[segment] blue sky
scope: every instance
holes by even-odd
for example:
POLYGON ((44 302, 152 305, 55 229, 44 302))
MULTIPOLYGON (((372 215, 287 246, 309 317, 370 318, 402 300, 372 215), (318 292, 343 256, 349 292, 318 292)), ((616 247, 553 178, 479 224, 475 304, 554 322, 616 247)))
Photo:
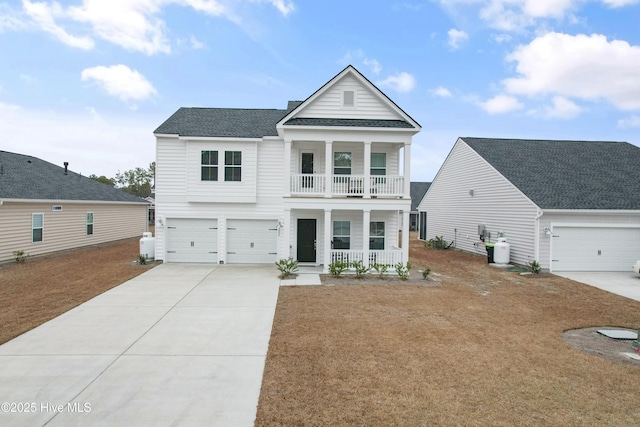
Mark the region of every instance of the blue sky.
POLYGON ((268 108, 285 108, 288 100, 303 100, 351 63, 424 127, 414 139, 411 178, 415 181, 431 181, 459 136, 626 141, 640 145, 640 0, 402 0, 398 1, 222 0, 17 0, 6 3, 0 0, 0 132, 3 136, 0 149, 32 155, 57 164, 69 161, 71 171, 113 177, 116 172, 147 165, 156 157, 153 130, 181 106, 268 108))

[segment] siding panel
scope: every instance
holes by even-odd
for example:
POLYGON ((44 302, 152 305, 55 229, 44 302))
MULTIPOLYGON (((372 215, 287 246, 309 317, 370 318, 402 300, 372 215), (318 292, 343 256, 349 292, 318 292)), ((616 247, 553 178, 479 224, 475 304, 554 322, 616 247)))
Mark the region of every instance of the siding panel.
POLYGON ((520 192, 465 143, 458 139, 419 207, 419 211, 427 211, 427 240, 442 235, 446 241, 455 241, 454 246, 463 250, 480 254, 486 254, 484 244, 480 242, 478 235, 478 225, 483 223, 491 234, 490 241, 495 242, 499 231, 504 232, 511 247, 511 262, 525 264, 534 259, 535 244, 534 240, 537 206, 520 192))

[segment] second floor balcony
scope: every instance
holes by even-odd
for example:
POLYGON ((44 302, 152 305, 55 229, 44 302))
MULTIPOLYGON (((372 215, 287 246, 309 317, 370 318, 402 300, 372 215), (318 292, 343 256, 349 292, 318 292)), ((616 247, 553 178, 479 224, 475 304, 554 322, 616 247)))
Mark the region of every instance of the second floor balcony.
POLYGON ((328 180, 326 175, 322 174, 291 174, 290 179, 290 192, 292 196, 325 197, 393 197, 395 198, 404 196, 404 176, 371 176, 367 177, 363 175, 330 175, 328 180))

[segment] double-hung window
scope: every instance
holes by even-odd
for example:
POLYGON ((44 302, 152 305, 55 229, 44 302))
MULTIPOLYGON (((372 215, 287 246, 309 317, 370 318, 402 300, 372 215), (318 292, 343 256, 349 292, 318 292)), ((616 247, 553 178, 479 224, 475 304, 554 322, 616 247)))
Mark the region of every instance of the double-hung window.
POLYGON ((386 175, 386 153, 371 153, 371 159, 370 174, 373 176, 382 176, 386 175))
POLYGON ((225 151, 225 181, 241 181, 241 175, 242 155, 241 151, 225 151))
POLYGON ((350 221, 333 221, 333 249, 350 249, 350 221))
POLYGON ((351 175, 351 170, 352 156, 350 152, 334 152, 334 175, 351 175))
POLYGON ((33 213, 32 216, 32 242, 39 242, 43 241, 43 226, 44 226, 43 222, 44 218, 43 219, 44 213, 33 213))
POLYGON ((385 222, 370 222, 369 250, 384 250, 385 242, 385 222))
POLYGON ((86 215, 86 235, 93 235, 94 217, 94 213, 92 212, 87 212, 86 215))
POLYGON ((201 181, 218 181, 218 151, 207 151, 203 150, 201 153, 201 181))

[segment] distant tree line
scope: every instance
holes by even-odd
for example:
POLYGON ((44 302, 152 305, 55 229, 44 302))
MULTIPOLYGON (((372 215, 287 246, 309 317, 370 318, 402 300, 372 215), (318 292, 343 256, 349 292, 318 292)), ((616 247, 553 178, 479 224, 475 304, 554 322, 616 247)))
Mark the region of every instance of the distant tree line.
POLYGON ((147 169, 139 167, 122 172, 119 169, 114 178, 109 178, 105 176, 98 176, 93 174, 88 177, 104 184, 111 185, 126 192, 143 198, 148 197, 151 193, 151 188, 155 179, 155 162, 152 162, 147 169))

